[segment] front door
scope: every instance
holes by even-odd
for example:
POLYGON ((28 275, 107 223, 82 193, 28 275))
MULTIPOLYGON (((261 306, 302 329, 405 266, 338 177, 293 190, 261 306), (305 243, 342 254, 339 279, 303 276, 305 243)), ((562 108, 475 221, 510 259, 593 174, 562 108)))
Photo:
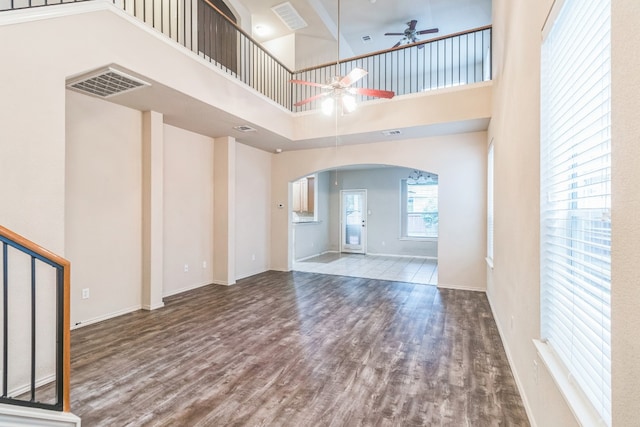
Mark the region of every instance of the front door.
POLYGON ((341 190, 341 252, 358 253, 366 254, 366 221, 367 217, 366 198, 366 190, 341 190))

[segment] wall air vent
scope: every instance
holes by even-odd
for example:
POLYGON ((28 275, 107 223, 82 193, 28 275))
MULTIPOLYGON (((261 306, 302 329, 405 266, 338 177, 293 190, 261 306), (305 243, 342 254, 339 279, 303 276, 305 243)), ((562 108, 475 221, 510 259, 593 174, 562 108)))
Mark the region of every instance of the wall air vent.
POLYGON ((391 136, 400 135, 401 133, 401 131, 399 130, 385 130, 387 131, 382 131, 382 134, 386 136, 391 136))
POLYGON ((257 130, 247 125, 237 125, 239 126, 235 126, 233 129, 237 130, 241 132, 254 132, 257 130))
POLYGON ((280 4, 273 7, 271 9, 283 22, 291 31, 293 31, 307 27, 308 25, 289 1, 284 3, 280 4))
POLYGON ((363 43, 367 43, 371 41, 372 39, 373 38, 369 35, 364 35, 366 36, 362 36, 362 39, 363 43))
POLYGON ((71 80, 67 82, 67 87, 82 93, 103 98, 107 98, 115 95, 124 93, 150 85, 151 84, 111 67, 107 67, 71 80))

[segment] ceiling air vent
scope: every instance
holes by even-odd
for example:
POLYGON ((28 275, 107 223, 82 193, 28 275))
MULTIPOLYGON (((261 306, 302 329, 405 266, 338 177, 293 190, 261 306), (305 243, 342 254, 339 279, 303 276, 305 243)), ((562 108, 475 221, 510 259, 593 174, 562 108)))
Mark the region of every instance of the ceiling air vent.
POLYGON ((371 41, 372 39, 370 35, 364 35, 366 36, 362 36, 362 41, 363 43, 367 43, 371 41))
POLYGON ((239 126, 235 126, 233 129, 237 130, 241 132, 254 132, 257 130, 247 125, 237 125, 239 126))
POLYGON ((391 136, 400 135, 401 133, 401 131, 399 130, 385 130, 387 131, 382 131, 382 134, 386 136, 391 136))
POLYGON ((86 94, 104 98, 127 92, 150 85, 149 83, 132 76, 126 74, 121 71, 114 68, 109 67, 82 76, 72 80, 67 83, 67 87, 86 94))
POLYGON ((284 3, 280 4, 273 7, 271 9, 283 22, 289 29, 293 31, 307 27, 308 25, 289 1, 284 3))

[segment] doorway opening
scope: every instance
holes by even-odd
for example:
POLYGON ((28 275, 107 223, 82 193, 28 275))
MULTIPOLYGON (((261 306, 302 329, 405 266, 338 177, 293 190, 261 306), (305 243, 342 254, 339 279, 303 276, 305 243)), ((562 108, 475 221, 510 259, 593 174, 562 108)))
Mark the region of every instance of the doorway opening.
MULTIPOLYGON (((438 248, 437 174, 408 168, 384 165, 355 165, 327 171, 320 171, 314 174, 314 221, 293 221, 301 216, 292 209, 291 214, 293 270, 437 285, 438 281, 438 268, 437 264, 438 248)), ((299 188, 291 183, 292 191, 299 188)))

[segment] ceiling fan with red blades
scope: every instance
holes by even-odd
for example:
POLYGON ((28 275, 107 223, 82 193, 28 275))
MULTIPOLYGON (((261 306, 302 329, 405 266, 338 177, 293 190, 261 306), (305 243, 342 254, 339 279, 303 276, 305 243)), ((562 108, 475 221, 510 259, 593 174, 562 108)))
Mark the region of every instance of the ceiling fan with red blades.
POLYGON ((327 97, 341 101, 343 109, 343 111, 350 112, 355 108, 355 98, 352 96, 357 94, 367 96, 389 99, 394 97, 395 93, 391 91, 351 87, 351 85, 369 73, 361 68, 354 68, 350 73, 343 77, 338 76, 332 78, 331 83, 323 84, 301 80, 290 80, 291 83, 306 85, 326 89, 327 91, 310 97, 293 104, 296 106, 301 106, 318 99, 327 97))
MULTIPOLYGON (((416 30, 417 20, 412 20, 407 23, 408 28, 405 29, 403 33, 385 33, 385 36, 404 36, 392 47, 395 48, 404 44, 409 44, 418 42, 421 40, 416 36, 427 34, 437 33, 440 30, 437 28, 433 28, 420 31, 416 30)), ((419 48, 425 47, 424 45, 420 45, 419 48)))

